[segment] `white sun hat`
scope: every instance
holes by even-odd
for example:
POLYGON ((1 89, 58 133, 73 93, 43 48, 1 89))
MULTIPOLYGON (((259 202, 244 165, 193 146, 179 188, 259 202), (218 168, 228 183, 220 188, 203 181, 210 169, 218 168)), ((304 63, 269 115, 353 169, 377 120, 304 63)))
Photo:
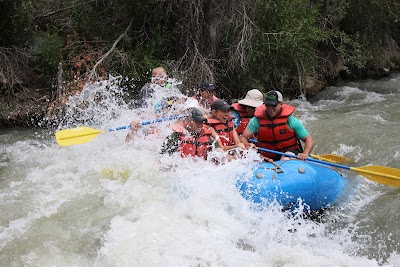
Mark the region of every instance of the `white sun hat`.
POLYGON ((245 98, 238 101, 238 103, 244 105, 254 107, 262 106, 264 98, 263 93, 256 89, 253 89, 249 91, 246 94, 245 98))

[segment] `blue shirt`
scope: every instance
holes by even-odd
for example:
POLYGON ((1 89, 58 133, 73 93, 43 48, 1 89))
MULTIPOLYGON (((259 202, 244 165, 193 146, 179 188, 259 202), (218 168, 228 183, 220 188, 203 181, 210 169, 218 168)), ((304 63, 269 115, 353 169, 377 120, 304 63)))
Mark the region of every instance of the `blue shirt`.
POLYGON ((238 112, 234 110, 232 112, 231 110, 231 115, 235 117, 232 120, 234 127, 236 128, 240 125, 241 121, 241 118, 238 112))

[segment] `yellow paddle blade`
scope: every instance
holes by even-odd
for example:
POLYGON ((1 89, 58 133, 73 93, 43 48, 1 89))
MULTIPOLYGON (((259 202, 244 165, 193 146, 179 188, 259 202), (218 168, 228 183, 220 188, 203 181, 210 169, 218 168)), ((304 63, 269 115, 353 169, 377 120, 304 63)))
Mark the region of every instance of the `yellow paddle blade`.
POLYGON ((89 142, 95 138, 96 136, 102 132, 101 130, 97 130, 87 127, 77 127, 77 128, 62 130, 57 132, 55 136, 56 136, 56 140, 59 145, 62 146, 68 146, 81 144, 89 142))
POLYGON ((352 160, 350 159, 342 156, 331 154, 327 154, 317 155, 311 154, 310 156, 313 158, 329 162, 336 163, 344 163, 349 162, 352 160))
POLYGON ((132 174, 132 171, 129 169, 124 169, 118 170, 112 169, 106 168, 108 169, 102 169, 101 172, 102 176, 103 176, 110 179, 110 180, 121 179, 126 181, 128 177, 132 174))
POLYGON ((383 184, 400 187, 400 169, 393 168, 381 166, 372 165, 370 166, 366 166, 357 168, 351 167, 349 168, 359 173, 369 179, 376 182, 383 184))

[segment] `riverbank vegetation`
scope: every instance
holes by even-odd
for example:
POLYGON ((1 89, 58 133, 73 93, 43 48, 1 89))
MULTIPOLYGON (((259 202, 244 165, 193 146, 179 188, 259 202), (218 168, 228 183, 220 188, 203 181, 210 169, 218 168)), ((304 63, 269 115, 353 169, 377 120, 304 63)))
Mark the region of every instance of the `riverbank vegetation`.
MULTIPOLYGON (((201 0, 186 1, 178 0, 82 0, 78 1, 44 0, 0 0, 0 89, 2 122, 9 121, 16 109, 35 109, 22 112, 30 117, 29 112, 43 114, 66 99, 70 95, 79 93, 85 82, 106 78, 109 74, 129 77, 129 94, 133 97, 144 83, 149 80, 149 72, 154 66, 163 65, 168 69, 169 73, 183 81, 183 90, 190 92, 204 79, 214 81, 220 89, 220 95, 228 99, 240 97, 249 89, 258 88, 266 91, 273 88, 292 96, 310 96, 320 91, 326 85, 333 84, 339 80, 381 77, 400 68, 400 4, 394 0, 201 0)), ((16 121, 27 119, 16 116, 16 121)))

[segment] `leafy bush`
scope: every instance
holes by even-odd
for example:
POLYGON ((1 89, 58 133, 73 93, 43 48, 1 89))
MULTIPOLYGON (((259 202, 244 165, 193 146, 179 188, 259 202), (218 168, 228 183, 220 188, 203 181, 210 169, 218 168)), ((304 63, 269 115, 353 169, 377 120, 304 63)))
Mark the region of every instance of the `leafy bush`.
POLYGON ((34 48, 33 46, 33 68, 37 76, 39 84, 43 86, 51 87, 53 80, 56 76, 58 64, 62 61, 62 54, 63 40, 59 36, 52 34, 45 34, 36 37, 36 43, 34 48))
POLYGON ((316 67, 318 57, 316 51, 318 43, 326 41, 330 36, 330 32, 322 29, 318 27, 319 5, 310 5, 308 1, 298 0, 281 0, 279 1, 263 1, 259 3, 256 25, 257 23, 257 31, 251 43, 251 51, 248 63, 249 68, 254 77, 259 77, 263 82, 271 87, 279 88, 292 87, 298 87, 298 85, 292 85, 293 81, 307 75, 311 75, 316 67))
POLYGON ((32 7, 31 1, 17 0, 12 1, 0 1, 0 27, 1 31, 0 36, 0 46, 7 46, 24 44, 27 40, 28 41, 31 35, 31 26, 33 22, 33 13, 34 11, 32 7))

